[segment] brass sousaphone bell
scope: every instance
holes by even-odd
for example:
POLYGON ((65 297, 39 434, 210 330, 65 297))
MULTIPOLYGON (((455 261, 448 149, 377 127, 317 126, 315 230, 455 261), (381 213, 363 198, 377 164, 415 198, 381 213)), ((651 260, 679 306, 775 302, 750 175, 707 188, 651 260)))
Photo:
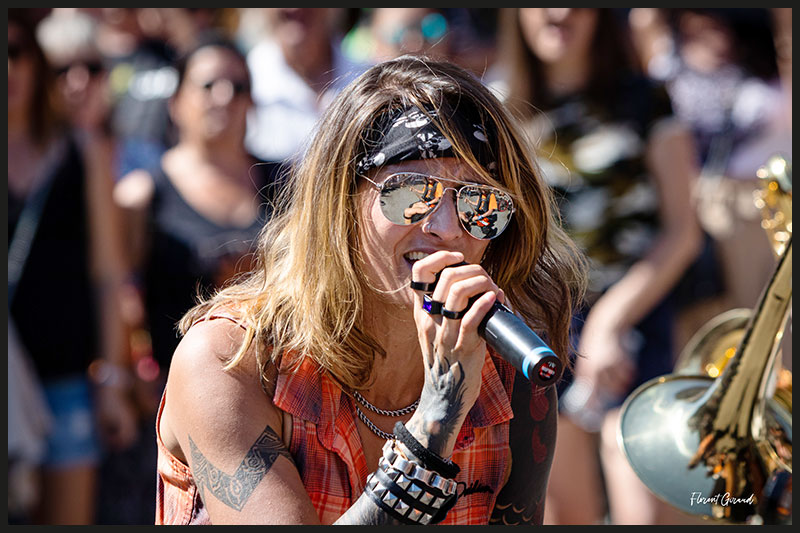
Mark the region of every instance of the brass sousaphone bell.
POLYGON ((636 389, 626 400, 621 409, 618 442, 627 460, 638 476, 656 496, 688 514, 730 523, 791 523, 792 421, 790 384, 788 397, 776 394, 777 356, 792 298, 791 193, 791 166, 784 158, 772 158, 759 173, 765 191, 782 194, 777 208, 783 231, 771 228, 766 217, 764 225, 771 237, 779 261, 754 310, 734 310, 711 321, 692 339, 679 360, 675 373, 653 379, 636 389), (739 339, 734 350, 730 351, 731 339, 739 339), (709 372, 709 365, 720 372, 718 377, 709 372))

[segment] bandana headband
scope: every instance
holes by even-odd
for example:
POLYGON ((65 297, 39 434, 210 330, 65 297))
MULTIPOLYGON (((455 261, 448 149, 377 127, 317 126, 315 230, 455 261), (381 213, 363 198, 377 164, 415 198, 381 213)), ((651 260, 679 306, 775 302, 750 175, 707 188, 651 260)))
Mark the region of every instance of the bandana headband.
MULTIPOLYGON (((456 152, 452 144, 430 119, 439 117, 438 111, 430 110, 426 113, 416 106, 396 110, 381 130, 380 140, 375 147, 356 163, 356 171, 364 176, 371 169, 404 161, 448 157, 456 157, 456 152)), ((496 165, 491 154, 491 148, 485 131, 479 120, 473 120, 460 114, 454 114, 453 126, 460 131, 473 154, 482 166, 492 174, 496 165)))

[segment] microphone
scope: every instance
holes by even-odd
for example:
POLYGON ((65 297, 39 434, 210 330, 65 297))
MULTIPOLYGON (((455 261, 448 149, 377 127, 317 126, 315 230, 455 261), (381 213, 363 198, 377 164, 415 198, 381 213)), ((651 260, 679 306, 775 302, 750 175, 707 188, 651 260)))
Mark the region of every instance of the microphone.
MULTIPOLYGON (((489 347, 503 359, 511 364, 531 382, 544 387, 554 385, 563 373, 563 362, 543 340, 507 307, 496 300, 478 327, 478 333, 485 341, 489 347)), ((429 292, 433 291, 441 273, 438 272, 434 284, 412 284, 412 288, 420 288, 429 292)), ((468 309, 480 296, 470 298, 467 307, 468 309)), ((462 262, 445 268, 465 265, 469 263, 462 262)))
POLYGON ((554 385, 562 375, 563 365, 560 359, 544 341, 517 316, 502 304, 496 301, 492 308, 488 311, 478 328, 478 333, 495 352, 506 361, 510 363, 529 380, 536 384, 544 387, 554 385))

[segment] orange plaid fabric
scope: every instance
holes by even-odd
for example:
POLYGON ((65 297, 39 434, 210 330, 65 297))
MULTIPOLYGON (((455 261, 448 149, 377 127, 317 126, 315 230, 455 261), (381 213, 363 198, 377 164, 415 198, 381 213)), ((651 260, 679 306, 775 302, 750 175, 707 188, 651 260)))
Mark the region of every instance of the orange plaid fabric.
MULTIPOLYGON (((295 372, 279 374, 273 401, 276 406, 292 415, 293 427, 290 450, 300 473, 302 481, 323 524, 330 524, 340 517, 360 496, 364 489, 367 477, 378 465, 367 465, 358 436, 355 411, 351 398, 325 373, 320 372, 317 364, 307 358, 295 372)), ((487 524, 497 496, 507 478, 510 468, 509 421, 513 416, 510 403, 514 374, 512 366, 487 352, 482 372, 482 388, 460 431, 452 459, 462 468, 457 478, 459 499, 442 524, 487 524)))
MULTIPOLYGON (((278 377, 273 401, 276 406, 292 415, 293 427, 290 449, 304 485, 323 524, 332 524, 358 499, 364 489, 367 477, 378 465, 367 465, 357 433, 355 409, 350 397, 308 357, 294 373, 281 373, 278 377)), ((482 388, 460 431, 452 459, 462 468, 458 476, 458 501, 441 524, 487 524, 497 496, 510 472, 509 422, 513 415, 510 400, 515 371, 511 365, 487 352, 482 372, 482 388)), ((156 430, 158 451, 157 499, 155 523, 172 525, 209 524, 210 520, 188 466, 173 456, 163 444, 158 428, 166 396, 165 390, 158 413, 156 430)))
POLYGON ((171 454, 164 444, 159 431, 161 417, 165 403, 166 390, 162 396, 156 420, 157 460, 156 493, 156 508, 155 525, 206 525, 211 523, 208 515, 192 476, 190 468, 171 454))

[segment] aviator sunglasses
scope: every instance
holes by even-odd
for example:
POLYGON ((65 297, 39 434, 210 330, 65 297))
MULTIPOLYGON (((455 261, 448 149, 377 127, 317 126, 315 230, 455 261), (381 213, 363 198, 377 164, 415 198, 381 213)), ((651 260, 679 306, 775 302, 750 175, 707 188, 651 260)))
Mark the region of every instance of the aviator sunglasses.
POLYGON ((508 226, 514 210, 513 201, 509 194, 495 187, 449 179, 413 172, 392 173, 381 185, 365 177, 380 192, 381 208, 383 215, 391 222, 397 225, 410 225, 418 223, 436 209, 447 190, 454 190, 456 208, 461 225, 474 238, 485 240, 492 239, 500 235, 508 226), (445 183, 457 184, 446 187, 445 183))

